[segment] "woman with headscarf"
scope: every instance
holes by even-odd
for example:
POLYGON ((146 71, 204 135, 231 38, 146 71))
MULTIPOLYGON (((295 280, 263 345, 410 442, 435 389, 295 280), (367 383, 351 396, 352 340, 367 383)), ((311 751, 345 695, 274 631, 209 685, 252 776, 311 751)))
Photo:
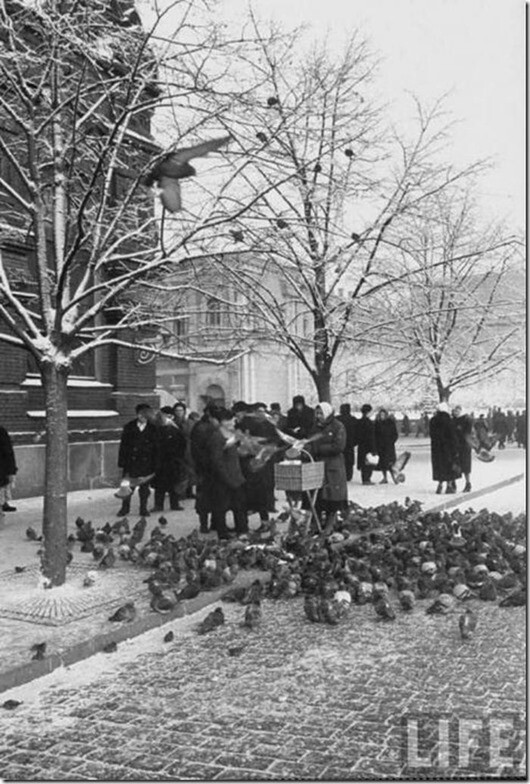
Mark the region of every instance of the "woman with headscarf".
POLYGON ((326 402, 320 402, 315 409, 315 423, 310 440, 304 448, 308 451, 316 461, 322 460, 324 464, 324 483, 317 495, 315 507, 318 514, 327 513, 327 529, 332 529, 336 513, 346 507, 348 498, 346 472, 343 452, 346 444, 346 432, 342 423, 335 418, 333 406, 326 402))
POLYGON ((429 430, 431 441, 431 458, 433 479, 438 482, 436 493, 440 494, 443 490, 443 483, 446 483, 446 493, 456 493, 456 481, 461 475, 461 469, 459 463, 459 452, 457 435, 454 423, 449 412, 449 405, 445 402, 440 402, 436 412, 430 421, 429 430))
POLYGON ((396 424, 394 419, 390 417, 386 409, 380 408, 376 416, 374 427, 376 450, 379 457, 379 461, 376 470, 382 471, 383 477, 380 483, 388 483, 387 475, 396 461, 396 451, 395 446, 398 436, 396 424))

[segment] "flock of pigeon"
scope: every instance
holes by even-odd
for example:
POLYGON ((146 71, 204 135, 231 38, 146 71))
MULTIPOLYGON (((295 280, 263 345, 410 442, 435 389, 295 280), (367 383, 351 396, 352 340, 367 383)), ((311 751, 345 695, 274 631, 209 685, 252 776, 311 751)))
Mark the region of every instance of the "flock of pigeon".
MULTIPOLYGON (((242 626, 256 630, 262 621, 262 599, 289 599, 303 593, 305 617, 311 622, 338 625, 351 613, 353 605, 373 604, 374 618, 393 622, 400 612, 412 612, 418 600, 430 600, 425 612, 434 616, 459 612, 459 630, 463 640, 472 636, 477 624, 477 611, 463 605, 470 598, 499 603, 500 607, 526 605, 526 517, 480 511, 422 512, 420 503, 406 499, 403 506, 397 502, 367 509, 351 503, 347 513, 339 515, 331 533, 325 525, 322 533, 315 529, 308 512, 291 508, 245 537, 222 542, 201 536, 197 530, 186 537, 177 538, 168 532, 168 521, 162 516, 146 538, 146 518, 140 518, 132 528, 126 518, 95 530, 90 521, 76 519, 76 534, 68 536, 70 553, 77 542, 82 552, 90 552, 95 560, 94 569, 87 571, 83 585, 88 588, 97 581, 98 570, 112 568, 118 559, 151 570, 145 580, 152 610, 163 614, 172 612, 181 601, 194 598, 198 593, 227 587, 220 599, 242 604, 242 626), (247 587, 230 586, 240 570, 255 568, 268 573, 247 587)), ((213 631, 225 622, 222 606, 214 608, 199 625, 196 632, 203 634, 213 631)), ((132 622, 138 614, 134 602, 127 602, 110 616, 110 622, 132 622)), ((27 529, 28 539, 39 539, 34 529, 27 529)), ((109 652, 116 650, 116 642, 103 649, 109 652)), ((42 648, 32 658, 43 658, 42 648)), ((164 639, 169 642, 173 633, 169 632, 164 639)))

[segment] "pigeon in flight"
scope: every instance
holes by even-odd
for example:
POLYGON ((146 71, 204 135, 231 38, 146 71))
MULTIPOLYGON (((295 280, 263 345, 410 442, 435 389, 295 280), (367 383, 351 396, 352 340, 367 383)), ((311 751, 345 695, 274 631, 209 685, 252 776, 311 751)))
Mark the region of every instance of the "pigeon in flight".
POLYGON ((180 211, 182 207, 180 188, 180 179, 196 175, 196 170, 188 161, 198 157, 203 157, 227 144, 230 140, 231 136, 225 136, 201 143, 192 147, 178 149, 168 154, 161 159, 157 161, 145 178, 145 183, 149 188, 156 182, 160 190, 160 197, 162 205, 170 212, 174 213, 180 211))

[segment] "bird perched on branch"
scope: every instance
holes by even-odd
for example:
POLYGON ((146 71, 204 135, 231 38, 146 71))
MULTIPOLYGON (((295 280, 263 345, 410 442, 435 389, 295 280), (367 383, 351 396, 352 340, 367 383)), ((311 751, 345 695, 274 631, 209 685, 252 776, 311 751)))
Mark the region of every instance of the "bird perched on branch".
POLYGON ((163 206, 170 212, 175 213, 182 209, 180 185, 180 180, 187 177, 196 176, 196 170, 188 161, 198 157, 203 157, 227 144, 231 140, 231 135, 209 140, 191 147, 178 149, 158 159, 150 171, 146 176, 144 182, 149 187, 156 183, 160 190, 160 199, 163 206))

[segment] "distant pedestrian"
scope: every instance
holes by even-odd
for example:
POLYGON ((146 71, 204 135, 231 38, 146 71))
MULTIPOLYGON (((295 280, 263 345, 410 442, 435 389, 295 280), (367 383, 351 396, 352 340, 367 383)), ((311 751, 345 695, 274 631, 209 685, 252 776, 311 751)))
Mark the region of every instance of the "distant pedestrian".
POLYGON ((374 427, 376 451, 379 457, 379 461, 374 470, 381 470, 383 475, 381 483, 388 483, 387 474, 390 470, 396 461, 396 453, 395 444, 398 438, 397 428, 394 419, 390 417, 386 409, 380 408, 376 416, 374 427))
POLYGON ((293 396, 293 406, 287 413, 287 427, 286 432, 300 440, 308 437, 314 425, 314 410, 310 407, 306 405, 304 396, 300 395, 293 396))
POLYGON ((10 511, 16 511, 16 508, 10 505, 10 491, 15 479, 15 476, 18 470, 15 457, 14 451, 9 433, 5 428, 0 426, 0 520, 3 516, 3 512, 10 511))
POLYGON ((364 404, 361 408, 361 418, 357 423, 357 433, 356 437, 358 449, 357 452, 357 467, 361 474, 362 485, 372 485, 371 477, 374 466, 367 464, 367 455, 377 456, 377 452, 375 440, 375 435, 374 422, 370 419, 369 415, 373 407, 369 404, 364 404))
POLYGON ((516 439, 518 447, 522 447, 526 449, 527 437, 527 431, 526 410, 525 410, 517 414, 516 421, 516 439))
POLYGON ((452 409, 452 415, 456 432, 458 444, 458 460, 460 468, 465 478, 465 485, 462 492, 467 492, 471 491, 471 484, 470 479, 472 460, 472 443, 471 443, 473 428, 473 424, 470 417, 462 413, 462 407, 458 405, 452 409))
POLYGON ((270 404, 270 413, 271 419, 276 427, 282 431, 285 431, 287 424, 287 417, 282 413, 280 404, 276 402, 270 404))
POLYGON ((456 481, 461 475, 461 470, 458 462, 459 456, 457 435, 454 423, 449 413, 449 405, 445 402, 441 402, 430 422, 431 453, 432 475, 434 480, 438 482, 436 493, 442 493, 444 483, 446 483, 446 493, 456 493, 456 481))
POLYGON ((357 419, 351 413, 351 407, 349 403, 340 404, 340 413, 337 419, 343 424, 346 434, 346 440, 344 452, 343 451, 347 481, 351 481, 353 476, 353 471, 355 459, 355 451, 357 424, 357 419))
POLYGON ((218 408, 214 403, 208 403, 205 408, 202 418, 194 425, 190 435, 190 447, 196 481, 196 493, 195 510, 198 514, 201 533, 207 533, 209 529, 209 516, 212 512, 212 500, 208 491, 208 479, 212 470, 209 446, 211 434, 220 426, 216 416, 218 408))
POLYGON ((187 405, 182 401, 178 401, 173 407, 174 422, 181 430, 185 438, 186 443, 185 456, 183 467, 187 475, 187 481, 183 496, 187 498, 194 498, 193 487, 195 483, 195 478, 193 474, 193 470, 191 454, 190 437, 191 431, 195 422, 187 417, 187 405))
POLYGON ((410 435, 411 431, 411 424, 410 419, 406 413, 405 413, 403 417, 402 424, 402 434, 404 437, 408 437, 410 435))
MULTIPOLYGON (((139 515, 144 517, 149 516, 147 504, 150 492, 149 483, 153 477, 158 467, 159 454, 158 449, 158 433, 153 421, 154 414, 151 407, 146 403, 136 405, 136 418, 125 425, 122 432, 119 449, 118 465, 123 471, 123 477, 131 480, 131 487, 138 486, 140 505, 139 515)), ((116 516, 123 516, 129 514, 132 494, 122 500, 122 506, 116 516)))

